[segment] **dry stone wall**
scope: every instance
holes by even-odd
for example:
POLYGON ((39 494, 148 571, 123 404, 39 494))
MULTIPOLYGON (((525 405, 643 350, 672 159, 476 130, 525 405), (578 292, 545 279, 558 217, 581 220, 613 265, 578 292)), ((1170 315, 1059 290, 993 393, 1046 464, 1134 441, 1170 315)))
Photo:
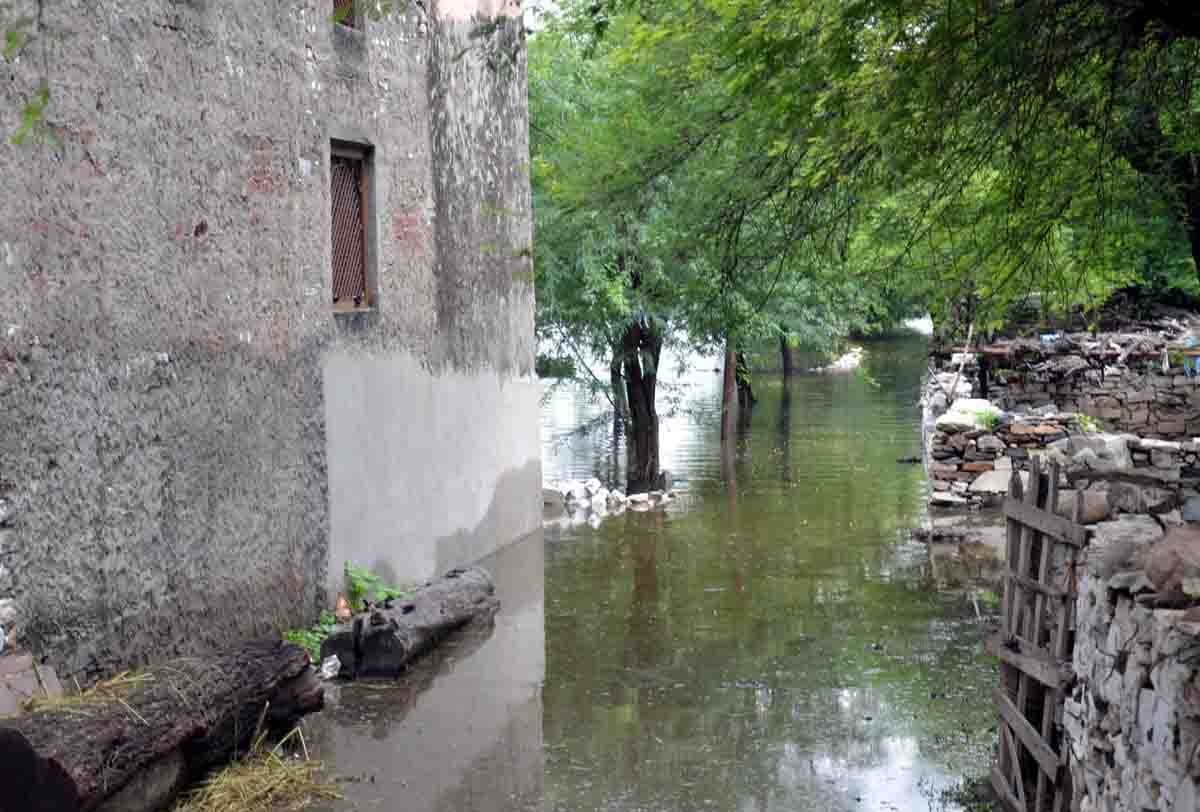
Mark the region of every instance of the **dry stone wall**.
POLYGON ((1190 529, 1172 529, 1163 537, 1170 524, 1144 515, 1130 516, 1097 525, 1080 570, 1073 668, 1077 679, 1064 707, 1063 721, 1076 807, 1081 812, 1142 812, 1152 810, 1191 812, 1197 808, 1197 778, 1200 774, 1200 582, 1191 581, 1200 571, 1195 558, 1200 552, 1200 538, 1190 529), (1192 552, 1184 561, 1171 553, 1181 543, 1192 552))
MULTIPOLYGON (((1128 433, 1096 432, 1096 421, 1081 413, 1060 411, 1057 403, 1023 404, 1010 411, 1011 401, 969 397, 978 387, 977 370, 972 362, 961 375, 949 370, 932 375, 925 392, 925 451, 933 506, 954 507, 992 502, 1007 491, 1012 470, 1026 470, 1032 456, 1061 464, 1065 487, 1104 495, 1113 511, 1166 513, 1179 507, 1188 518, 1200 521, 1200 438, 1168 440, 1128 433), (956 381, 959 397, 949 404, 947 394, 956 381)), ((1088 497, 1088 512, 1097 509, 1098 500, 1088 497)))
POLYGON ((1139 368, 1122 366, 1078 367, 1051 365, 1042 370, 1011 371, 1000 368, 988 375, 987 398, 1006 410, 1021 410, 1053 404, 1061 411, 1085 414, 1099 421, 1105 429, 1171 439, 1200 435, 1200 378, 1176 374, 1162 374, 1160 365, 1157 371, 1151 366, 1139 368))

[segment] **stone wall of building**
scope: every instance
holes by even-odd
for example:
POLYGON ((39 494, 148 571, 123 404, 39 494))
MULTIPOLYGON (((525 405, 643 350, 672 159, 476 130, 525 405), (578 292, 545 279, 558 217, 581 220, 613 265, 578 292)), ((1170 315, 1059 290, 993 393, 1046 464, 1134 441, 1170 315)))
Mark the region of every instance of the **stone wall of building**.
MULTIPOLYGON (((540 519, 537 385, 534 378, 524 50, 518 7, 489 0, 413 2, 353 30, 333 23, 328 2, 259 3, 153 0, 135 9, 106 0, 85 6, 47 4, 27 53, 0 67, 0 132, 12 133, 25 102, 44 79, 50 85, 46 138, 0 148, 7 203, 0 217, 0 472, 13 518, 0 532, 0 565, 8 569, 23 636, 68 674, 87 677, 154 657, 188 653, 308 621, 339 581, 343 561, 376 568, 397 581, 418 580, 537 528, 540 519), (371 309, 335 315, 331 302, 330 149, 334 138, 370 148, 367 228, 371 309)), ((19 0, 12 12, 39 17, 33 0, 19 0)))

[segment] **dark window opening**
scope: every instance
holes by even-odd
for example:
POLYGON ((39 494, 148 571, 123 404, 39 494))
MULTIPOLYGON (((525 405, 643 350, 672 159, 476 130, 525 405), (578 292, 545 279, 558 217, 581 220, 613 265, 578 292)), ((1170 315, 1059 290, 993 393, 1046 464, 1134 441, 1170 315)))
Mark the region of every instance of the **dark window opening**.
POLYGON ((334 21, 349 28, 361 28, 361 20, 357 12, 355 0, 333 0, 334 9, 333 14, 334 21))
POLYGON ((332 252, 332 296, 335 310, 354 310, 370 308, 367 273, 367 188, 368 174, 366 167, 368 156, 367 150, 358 146, 335 143, 331 150, 332 252))

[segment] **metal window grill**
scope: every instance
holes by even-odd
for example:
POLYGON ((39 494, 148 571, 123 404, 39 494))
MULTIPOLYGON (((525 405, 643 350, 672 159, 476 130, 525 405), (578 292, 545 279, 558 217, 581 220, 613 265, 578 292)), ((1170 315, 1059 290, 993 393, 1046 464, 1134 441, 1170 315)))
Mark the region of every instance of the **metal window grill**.
POLYGON ((334 154, 331 159, 332 241, 333 305, 343 308, 355 308, 367 306, 366 263, 364 216, 364 178, 363 159, 334 154))
POLYGON ((333 6, 334 12, 333 19, 342 25, 352 28, 359 28, 355 4, 355 0, 333 0, 333 6))

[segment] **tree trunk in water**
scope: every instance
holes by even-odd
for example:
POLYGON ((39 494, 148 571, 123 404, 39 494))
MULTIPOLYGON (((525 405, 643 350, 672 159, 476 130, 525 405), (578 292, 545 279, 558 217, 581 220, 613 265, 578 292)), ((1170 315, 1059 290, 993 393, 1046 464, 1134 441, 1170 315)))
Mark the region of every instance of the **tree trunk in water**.
POLYGON ((247 749, 260 721, 290 728, 300 716, 323 706, 323 689, 310 666, 308 653, 298 645, 277 640, 251 642, 218 654, 169 662, 150 669, 123 696, 116 687, 111 700, 79 705, 54 706, 0 722, 0 812, 70 812, 93 809, 124 790, 150 771, 163 777, 161 791, 167 800, 187 780, 247 749))
POLYGON ((782 375, 789 378, 794 372, 794 361, 791 347, 786 334, 779 336, 782 375))
POLYGON ((647 319, 629 323, 622 337, 622 357, 630 421, 629 433, 626 440, 627 458, 627 490, 630 494, 652 491, 659 476, 659 423, 655 405, 657 370, 662 348, 662 339, 653 325, 647 319))
POLYGON ((781 398, 779 408, 779 416, 777 425, 778 437, 777 443, 780 450, 781 474, 782 480, 789 483, 793 480, 791 445, 791 408, 792 404, 789 381, 784 381, 781 390, 781 398))
POLYGON ((721 439, 723 453, 727 443, 732 444, 735 440, 735 427, 738 393, 736 365, 737 367, 736 354, 731 340, 727 339, 724 360, 724 372, 722 394, 722 410, 721 439))
POLYGON ((616 418, 620 422, 627 423, 629 419, 629 404, 624 377, 622 371, 622 348, 618 345, 614 345, 610 365, 610 382, 616 418))
POLYGON ((753 391, 751 374, 743 352, 739 351, 736 354, 736 375, 739 409, 748 421, 753 405, 757 402, 753 391))

